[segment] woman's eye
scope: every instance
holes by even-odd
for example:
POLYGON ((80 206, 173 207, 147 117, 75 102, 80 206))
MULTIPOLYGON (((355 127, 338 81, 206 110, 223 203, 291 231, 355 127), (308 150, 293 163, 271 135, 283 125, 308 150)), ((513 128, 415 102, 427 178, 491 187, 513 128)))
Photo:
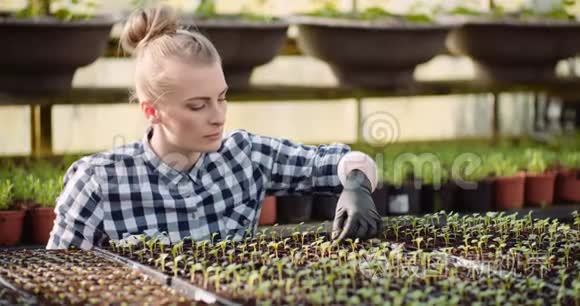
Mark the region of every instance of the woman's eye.
POLYGON ((202 106, 188 106, 189 109, 194 111, 198 111, 202 109, 203 109, 204 105, 200 105, 202 106))

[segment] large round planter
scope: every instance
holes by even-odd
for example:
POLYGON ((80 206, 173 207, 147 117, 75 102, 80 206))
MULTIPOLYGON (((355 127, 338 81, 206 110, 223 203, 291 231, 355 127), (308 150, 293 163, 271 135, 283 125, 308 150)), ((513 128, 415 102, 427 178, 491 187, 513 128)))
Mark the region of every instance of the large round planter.
POLYGON ((523 207, 524 201, 525 179, 525 175, 523 172, 512 176, 506 177, 497 177, 495 180, 495 208, 499 210, 503 210, 518 209, 523 207))
POLYGON ((455 202, 453 206, 453 211, 468 213, 484 213, 492 210, 495 193, 493 181, 490 179, 486 179, 477 182, 474 188, 465 188, 459 183, 457 187, 457 194, 455 202))
POLYGON ((18 244, 21 238, 22 232, 23 219, 25 214, 25 211, 0 211, 0 246, 12 246, 18 244))
POLYGON ((525 200, 526 204, 537 206, 550 205, 553 203, 554 196, 555 182, 556 177, 555 173, 551 172, 539 174, 526 174, 525 191, 525 200))
POLYGON ((14 92, 37 93, 35 92, 52 93, 67 91, 71 88, 72 80, 77 68, 90 64, 104 53, 109 39, 109 35, 114 22, 113 18, 103 16, 84 21, 60 21, 53 19, 40 19, 36 20, 8 18, 0 18, 0 36, 3 42, 0 51, 0 90, 14 92))
POLYGON ((225 76, 229 87, 237 89, 245 88, 249 86, 251 74, 254 68, 267 63, 275 57, 283 46, 287 37, 288 22, 281 20, 266 22, 249 21, 232 17, 222 17, 214 19, 202 19, 190 18, 181 20, 183 24, 201 32, 214 44, 220 55, 225 76))
POLYGON ((311 219, 313 198, 311 195, 288 195, 286 196, 281 196, 277 197, 277 218, 278 222, 284 224, 305 222, 311 219))
POLYGON ((32 212, 32 219, 33 223, 32 232, 33 243, 39 245, 44 245, 48 242, 50 235, 51 230, 52 230, 56 216, 54 212, 54 208, 40 207, 36 207, 32 212))
POLYGON ((478 79, 487 82, 541 82, 556 79, 555 68, 558 61, 576 55, 580 50, 580 43, 577 38, 580 34, 580 23, 573 22, 507 21, 480 21, 468 22, 450 32, 447 43, 450 51, 456 54, 468 56, 474 60, 478 79))
POLYGON ((435 24, 425 25, 403 24, 392 24, 317 17, 301 17, 295 19, 299 29, 298 42, 300 47, 305 53, 328 63, 342 85, 354 87, 391 87, 408 84, 414 81, 413 74, 415 66, 428 61, 436 55, 445 51, 445 37, 452 26, 435 24))

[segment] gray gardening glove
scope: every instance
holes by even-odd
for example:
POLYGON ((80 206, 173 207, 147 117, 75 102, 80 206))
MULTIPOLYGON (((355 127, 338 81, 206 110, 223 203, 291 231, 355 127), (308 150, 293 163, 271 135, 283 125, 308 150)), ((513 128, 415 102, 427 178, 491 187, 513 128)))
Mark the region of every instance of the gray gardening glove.
POLYGON ((354 238, 366 239, 375 237, 378 233, 382 232, 382 220, 376 209, 374 202, 371 196, 371 183, 362 171, 356 169, 347 174, 343 190, 338 200, 333 226, 332 239, 339 239, 354 238))

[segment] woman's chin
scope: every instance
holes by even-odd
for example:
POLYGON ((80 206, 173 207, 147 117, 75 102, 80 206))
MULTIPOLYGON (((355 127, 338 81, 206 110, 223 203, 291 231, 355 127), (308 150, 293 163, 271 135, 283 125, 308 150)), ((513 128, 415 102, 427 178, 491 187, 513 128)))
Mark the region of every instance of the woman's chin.
POLYGON ((218 151, 221 146, 222 141, 221 139, 217 139, 215 140, 206 140, 205 145, 202 147, 200 151, 207 152, 214 152, 218 151))

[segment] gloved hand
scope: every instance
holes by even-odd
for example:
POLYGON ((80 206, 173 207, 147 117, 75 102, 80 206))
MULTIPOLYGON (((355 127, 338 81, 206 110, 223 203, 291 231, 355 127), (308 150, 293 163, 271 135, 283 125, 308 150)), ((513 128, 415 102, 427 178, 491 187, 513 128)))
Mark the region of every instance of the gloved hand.
POLYGON ((338 200, 333 226, 332 235, 332 239, 337 239, 356 238, 365 239, 372 238, 382 231, 382 220, 376 209, 374 202, 371 196, 371 184, 369 180, 362 171, 356 169, 347 174, 343 190, 338 200))

